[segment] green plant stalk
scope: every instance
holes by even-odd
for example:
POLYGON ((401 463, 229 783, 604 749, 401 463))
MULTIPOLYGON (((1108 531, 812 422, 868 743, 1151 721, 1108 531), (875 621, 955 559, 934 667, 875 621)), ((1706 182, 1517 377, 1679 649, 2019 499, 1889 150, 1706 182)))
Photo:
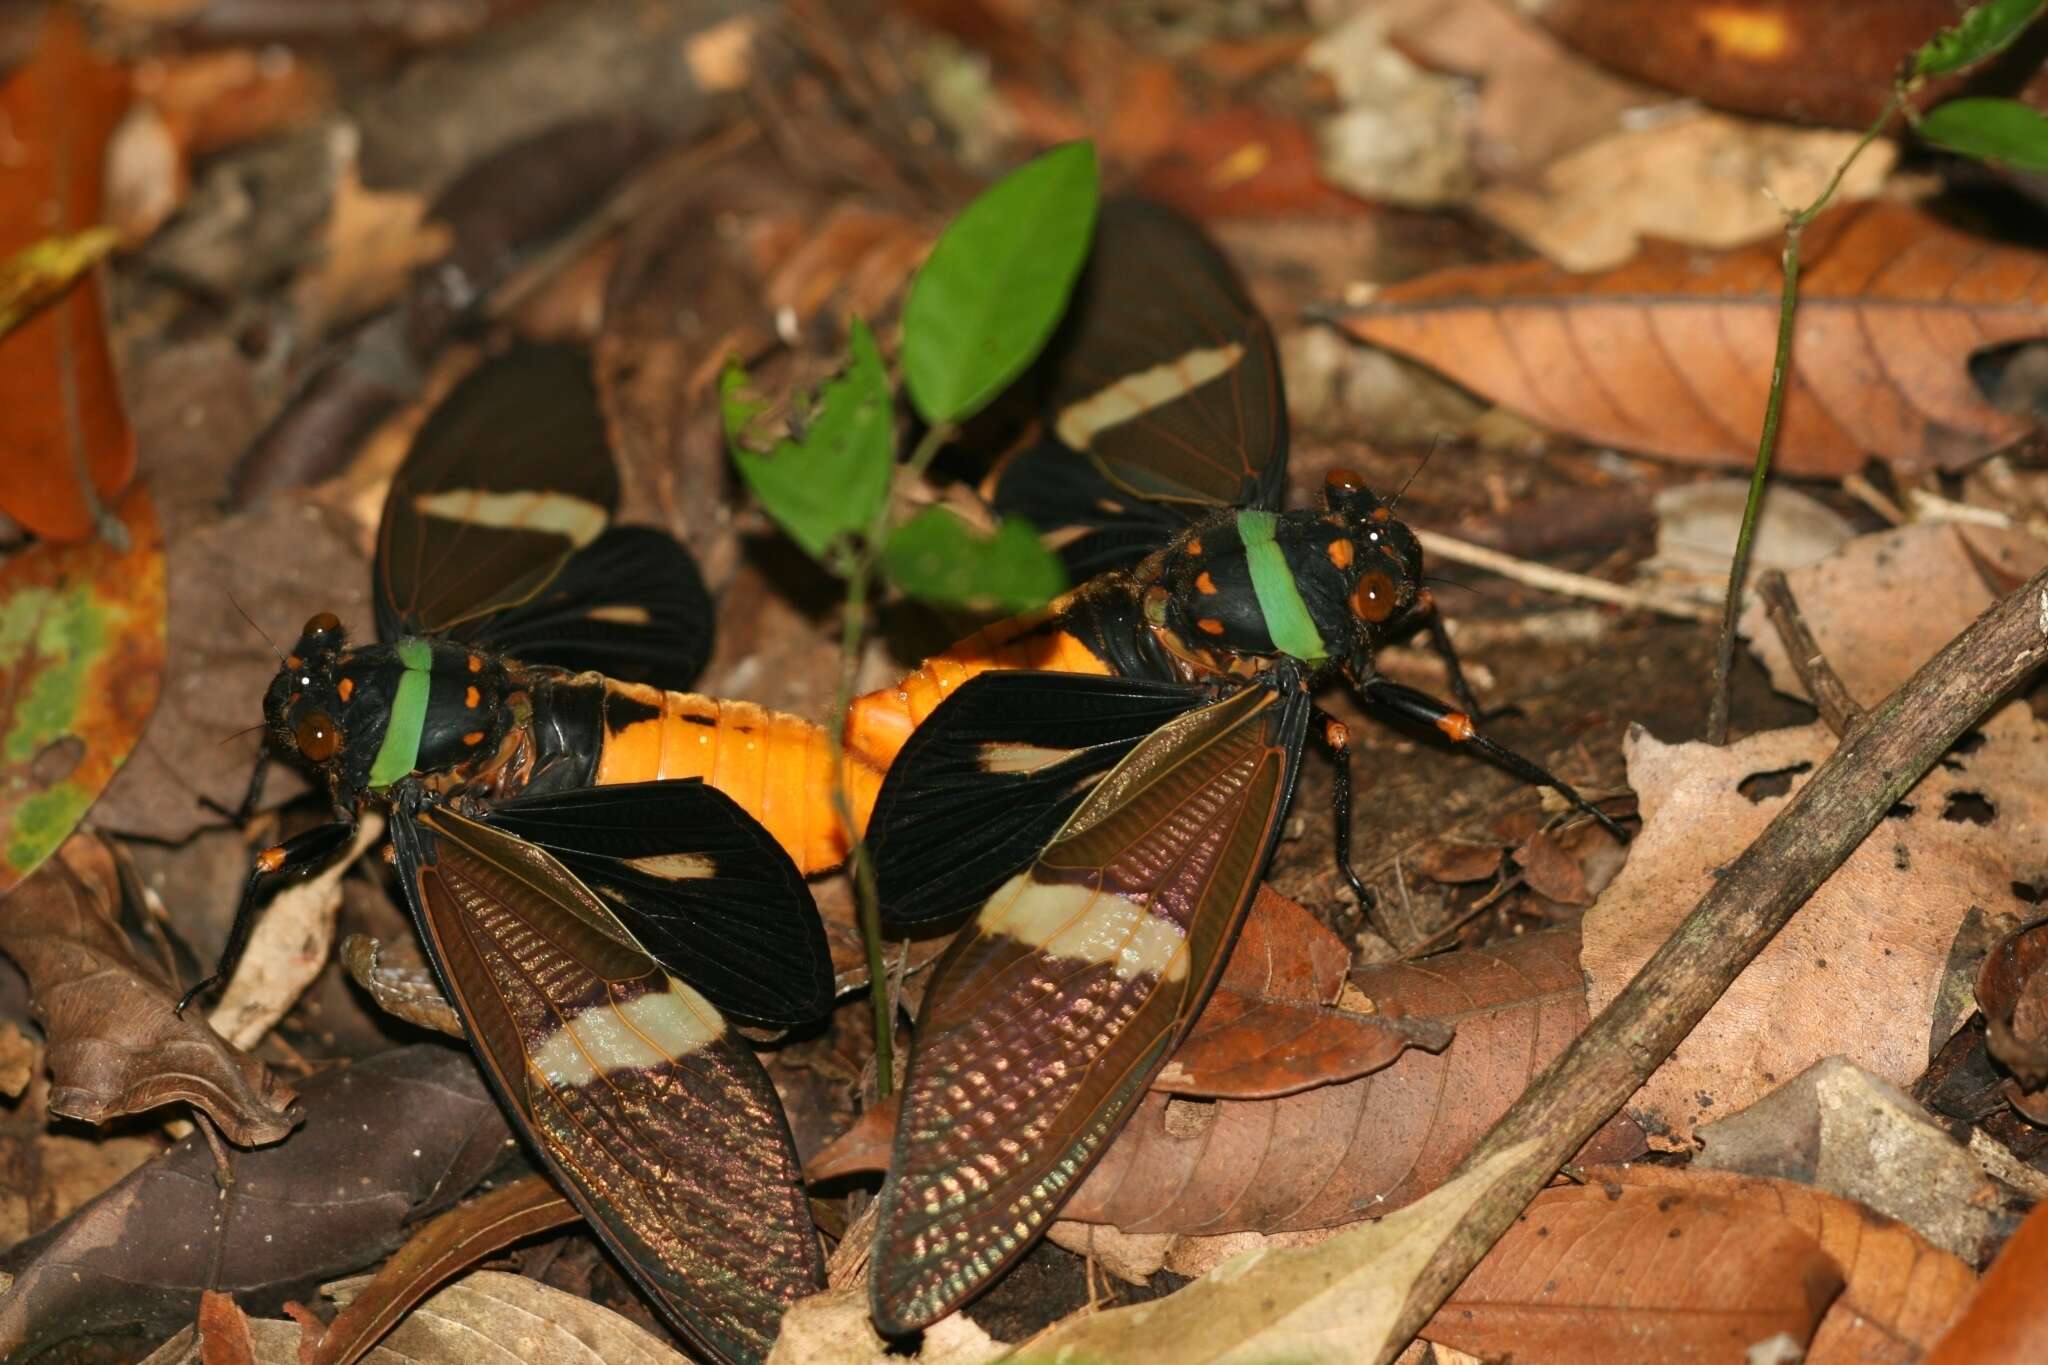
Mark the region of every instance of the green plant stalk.
MULTIPOLYGON (((894 1090, 893 1015, 881 932, 878 887, 863 835, 857 828, 845 776, 844 719, 852 701, 864 636, 868 593, 888 525, 892 499, 885 499, 863 534, 863 540, 847 572, 847 593, 843 610, 839 676, 827 731, 828 752, 833 778, 832 803, 850 839, 848 859, 870 978, 870 994, 876 1037, 877 1097, 887 1098, 894 1090)), ((950 422, 929 427, 904 466, 912 477, 920 477, 936 454, 956 433, 950 422)))
POLYGON ((1900 111, 1917 85, 1917 81, 1896 83, 1887 104, 1836 169, 1828 184, 1812 203, 1787 215, 1780 308, 1773 370, 1752 475, 1731 565, 1712 680, 1706 740, 1716 746, 1726 742, 1729 720, 1729 686, 1737 624, 1761 503, 1778 437, 1791 362, 1800 268, 1799 246, 1804 229, 1827 207, 1853 163, 1900 111))

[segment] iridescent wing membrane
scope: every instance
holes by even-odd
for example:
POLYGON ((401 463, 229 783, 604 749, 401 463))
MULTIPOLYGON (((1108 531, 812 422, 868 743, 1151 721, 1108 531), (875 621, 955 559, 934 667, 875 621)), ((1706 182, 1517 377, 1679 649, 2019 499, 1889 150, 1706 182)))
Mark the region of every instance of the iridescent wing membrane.
POLYGON ((1275 842, 1296 772, 1311 705, 1298 673, 1283 667, 1272 680, 1251 684, 1160 726, 1099 781, 1038 858, 995 890, 942 958, 917 1021, 892 1163, 879 1199, 871 1282, 872 1312, 883 1332, 902 1332, 926 1325, 966 1300, 1030 1245, 1122 1124, 1212 989, 1275 842))

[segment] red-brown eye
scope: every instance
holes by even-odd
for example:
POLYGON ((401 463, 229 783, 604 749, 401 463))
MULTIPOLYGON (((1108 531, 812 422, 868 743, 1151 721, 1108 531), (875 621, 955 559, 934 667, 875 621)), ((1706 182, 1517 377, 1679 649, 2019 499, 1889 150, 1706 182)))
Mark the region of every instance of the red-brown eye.
POLYGON ((1395 596, 1393 583, 1387 575, 1375 571, 1362 575, 1351 595, 1349 604, 1354 615, 1363 622, 1374 623, 1383 622, 1394 612, 1395 596))
POLYGON ((333 613, 323 611, 309 618, 305 625, 302 635, 316 637, 340 630, 339 619, 333 613))
POLYGON ((316 711, 307 714, 298 723, 295 730, 295 741, 300 752, 311 762, 324 762, 333 757, 340 747, 341 739, 339 729, 325 713, 316 711))
POLYGON ((1331 469, 1326 475, 1326 487, 1339 492, 1348 493, 1357 492, 1365 487, 1364 481, 1358 473, 1348 468, 1341 467, 1331 469))

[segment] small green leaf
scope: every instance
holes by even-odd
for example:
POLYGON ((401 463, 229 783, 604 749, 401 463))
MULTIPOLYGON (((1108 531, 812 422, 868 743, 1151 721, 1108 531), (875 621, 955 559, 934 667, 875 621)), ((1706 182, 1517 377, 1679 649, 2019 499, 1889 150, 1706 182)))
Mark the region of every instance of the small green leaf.
POLYGON ((844 373, 826 386, 801 439, 781 439, 765 455, 741 443, 764 407, 742 393, 746 373, 735 362, 721 379, 722 410, 731 453, 748 487, 778 524, 814 558, 822 562, 837 541, 868 528, 888 497, 894 462, 893 399, 878 348, 867 326, 857 318, 851 326, 849 363, 844 373))
POLYGON ((2037 17, 2047 0, 1989 0, 1966 11, 1957 24, 1940 32, 1918 51, 1911 70, 1914 77, 1940 77, 1960 71, 2004 50, 2037 17))
POLYGON ((906 386, 920 415, 933 426, 962 421, 981 409, 1029 365, 1056 326, 1091 244, 1098 197, 1098 167, 1092 142, 1066 143, 1024 165, 979 195, 946 228, 914 281, 904 307, 902 361, 906 386))
POLYGON ((2011 100, 1991 98, 1966 98, 1939 105, 1919 120, 1918 131, 1925 140, 1965 155, 2027 171, 2048 172, 2048 117, 2027 105, 2011 100))
POLYGON ((883 565, 891 580, 906 593, 928 602, 973 608, 1018 611, 1040 606, 1067 587, 1064 568, 1029 525, 1015 517, 1000 522, 991 538, 980 537, 956 514, 942 507, 929 507, 896 530, 883 549, 883 565))

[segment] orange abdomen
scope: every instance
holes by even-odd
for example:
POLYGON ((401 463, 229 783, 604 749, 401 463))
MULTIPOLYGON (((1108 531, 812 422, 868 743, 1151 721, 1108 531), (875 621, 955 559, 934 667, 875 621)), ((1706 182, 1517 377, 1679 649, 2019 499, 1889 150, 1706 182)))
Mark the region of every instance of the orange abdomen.
MULTIPOLYGON (((850 842, 833 806, 830 748, 825 730, 811 722, 747 702, 723 700, 606 679, 607 704, 617 697, 636 703, 636 718, 614 728, 609 705, 603 746, 594 780, 598 785, 701 777, 741 805, 775 837, 806 875, 831 869, 845 860, 850 842)), ((858 822, 864 827, 880 783, 880 773, 850 755, 845 766, 847 791, 858 822)))
POLYGON ((1055 607, 994 623, 928 660, 894 686, 878 689, 855 699, 848 711, 843 737, 850 765, 858 764, 875 773, 884 773, 915 729, 957 687, 981 673, 993 670, 1039 670, 1108 675, 1110 668, 1073 635, 1058 627, 1056 620, 1055 607))

